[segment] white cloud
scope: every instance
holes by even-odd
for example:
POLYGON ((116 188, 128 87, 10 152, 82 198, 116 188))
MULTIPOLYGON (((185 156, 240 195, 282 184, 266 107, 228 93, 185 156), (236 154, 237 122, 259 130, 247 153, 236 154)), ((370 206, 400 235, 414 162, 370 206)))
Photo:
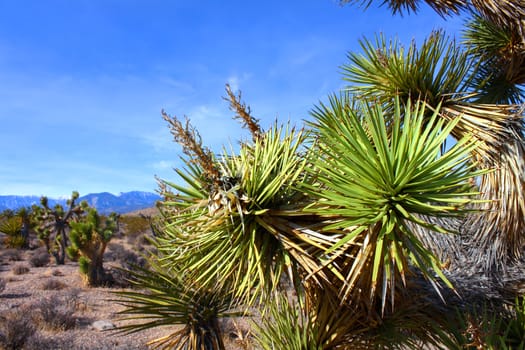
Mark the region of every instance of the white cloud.
POLYGON ((232 90, 234 93, 240 89, 240 85, 245 82, 249 80, 252 76, 252 74, 248 73, 243 73, 240 75, 233 75, 227 78, 227 82, 230 86, 232 90))
POLYGON ((173 161, 161 160, 160 161, 153 163, 152 167, 156 170, 163 170, 170 169, 174 167, 173 161))

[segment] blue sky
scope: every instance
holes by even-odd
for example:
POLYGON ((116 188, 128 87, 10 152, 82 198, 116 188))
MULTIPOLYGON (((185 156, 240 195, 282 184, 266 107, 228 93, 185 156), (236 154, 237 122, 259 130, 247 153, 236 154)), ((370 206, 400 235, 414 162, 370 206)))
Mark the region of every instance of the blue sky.
POLYGON ((359 51, 358 40, 382 32, 388 37, 396 36, 407 45, 413 38, 420 43, 433 29, 444 28, 451 36, 458 35, 463 19, 452 18, 445 21, 424 5, 418 15, 392 16, 386 8, 371 8, 366 11, 357 6, 340 6, 337 0, 269 0, 256 2, 231 0, 0 0, 0 170, 0 194, 63 196, 76 189, 82 194, 106 191, 116 194, 133 190, 156 191, 155 176, 177 182, 173 167, 180 167, 180 147, 174 143, 165 122, 161 117, 161 110, 178 117, 188 116, 200 132, 205 144, 216 151, 246 136, 234 120, 224 99, 226 83, 242 91, 243 97, 264 128, 277 119, 301 125, 315 105, 329 94, 344 87, 340 72, 349 51, 359 51))

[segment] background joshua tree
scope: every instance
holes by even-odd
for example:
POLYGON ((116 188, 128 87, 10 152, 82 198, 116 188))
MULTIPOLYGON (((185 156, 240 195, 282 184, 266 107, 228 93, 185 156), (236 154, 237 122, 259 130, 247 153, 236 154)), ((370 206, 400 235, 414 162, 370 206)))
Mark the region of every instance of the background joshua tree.
POLYGON ((79 254, 79 265, 80 271, 85 277, 88 286, 97 286, 108 282, 108 278, 103 266, 103 256, 107 246, 114 234, 118 230, 117 223, 117 214, 113 213, 106 217, 100 217, 95 208, 90 208, 86 216, 79 222, 72 222, 70 225, 71 229, 69 233, 69 237, 71 244, 67 249, 67 254, 71 257, 77 257, 79 254))
POLYGON ((70 199, 67 200, 67 206, 65 210, 59 203, 53 208, 49 208, 47 197, 41 197, 41 206, 34 206, 33 209, 35 213, 36 229, 40 239, 44 242, 48 250, 54 257, 57 264, 65 264, 66 248, 69 244, 69 240, 68 236, 71 223, 78 220, 84 213, 88 205, 85 201, 77 205, 76 201, 79 197, 79 193, 74 191, 70 199))

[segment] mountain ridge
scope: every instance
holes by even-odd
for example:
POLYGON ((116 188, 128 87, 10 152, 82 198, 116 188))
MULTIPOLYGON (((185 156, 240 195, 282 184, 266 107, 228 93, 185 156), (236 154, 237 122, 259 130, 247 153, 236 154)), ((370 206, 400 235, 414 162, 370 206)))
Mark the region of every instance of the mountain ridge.
MULTIPOLYGON (((130 191, 128 192, 122 192, 117 195, 108 192, 92 193, 79 197, 78 203, 84 200, 91 206, 96 208, 102 214, 107 214, 114 212, 121 214, 143 209, 154 207, 156 202, 162 198, 156 193, 141 191, 130 191)), ((0 212, 8 209, 15 210, 24 207, 30 207, 34 204, 39 205, 41 196, 31 195, 26 196, 14 195, 0 195, 0 212)), ((52 207, 57 204, 66 205, 67 198, 54 198, 48 197, 49 206, 52 207)))

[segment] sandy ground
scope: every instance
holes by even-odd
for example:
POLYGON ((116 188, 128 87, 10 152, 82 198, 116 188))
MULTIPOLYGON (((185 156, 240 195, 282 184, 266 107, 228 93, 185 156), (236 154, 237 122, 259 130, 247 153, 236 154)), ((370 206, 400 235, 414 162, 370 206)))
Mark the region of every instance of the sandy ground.
MULTIPOLYGON (((68 310, 68 314, 74 319, 74 324, 68 330, 53 329, 41 319, 33 322, 37 327, 30 331, 22 349, 62 349, 66 350, 85 349, 130 349, 149 349, 147 341, 169 334, 177 329, 177 326, 166 328, 159 328, 128 335, 119 335, 113 330, 99 331, 92 326, 95 321, 109 321, 117 327, 125 323, 117 313, 123 308, 119 304, 110 300, 116 298, 115 292, 123 289, 113 288, 91 288, 85 287, 76 263, 71 262, 58 266, 52 261, 45 267, 31 267, 28 261, 31 251, 23 251, 18 261, 13 260, 14 253, 1 248, 0 253, 0 278, 6 282, 4 290, 0 292, 0 330, 20 328, 17 334, 23 334, 25 328, 16 325, 17 317, 23 319, 26 323, 38 317, 42 303, 54 303, 59 310, 68 310), (16 271, 21 265, 29 268, 28 272, 19 275, 16 271)), ((231 321, 223 324, 225 332, 225 342, 228 349, 249 349, 236 336, 235 328, 231 321)), ((110 267, 111 263, 105 265, 110 267)))

